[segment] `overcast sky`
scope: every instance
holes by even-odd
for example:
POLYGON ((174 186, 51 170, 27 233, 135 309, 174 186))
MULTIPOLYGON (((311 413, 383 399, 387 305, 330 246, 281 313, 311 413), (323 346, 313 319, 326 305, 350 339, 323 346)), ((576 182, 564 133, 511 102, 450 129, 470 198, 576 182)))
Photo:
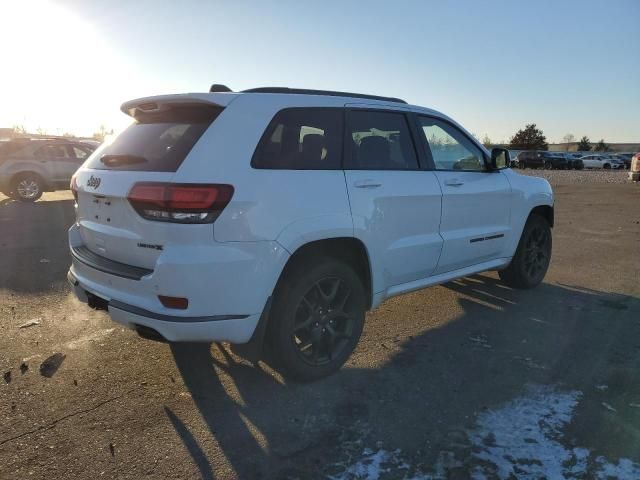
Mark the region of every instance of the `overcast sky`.
POLYGON ((495 142, 506 140, 526 123, 536 123, 552 142, 560 141, 566 133, 614 142, 640 141, 640 0, 578 1, 332 1, 314 2, 290 1, 160 1, 77 0, 57 1, 3 0, 2 5, 0 100, 0 127, 23 124, 32 130, 40 126, 51 133, 91 134, 101 123, 120 129, 129 121, 118 109, 126 99, 160 93, 206 91, 211 83, 223 83, 236 90, 259 86, 282 86, 340 90, 395 96, 448 113, 480 138, 487 134, 495 142))

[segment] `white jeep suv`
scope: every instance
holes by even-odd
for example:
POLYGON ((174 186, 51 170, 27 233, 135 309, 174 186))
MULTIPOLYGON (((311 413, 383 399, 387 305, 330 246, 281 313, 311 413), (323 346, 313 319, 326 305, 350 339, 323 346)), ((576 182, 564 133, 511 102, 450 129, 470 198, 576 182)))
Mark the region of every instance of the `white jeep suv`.
POLYGON ((541 283, 550 262, 554 198, 546 180, 521 175, 509 169, 508 151, 499 148, 490 153, 456 122, 434 110, 407 104, 399 99, 347 93, 276 88, 261 88, 235 93, 216 87, 214 92, 150 97, 126 102, 121 109, 135 121, 109 144, 102 145, 78 170, 72 181, 78 219, 68 232, 73 263, 67 276, 78 298, 95 308, 107 309, 112 319, 146 336, 155 335, 169 341, 222 341, 251 345, 259 353, 264 340, 283 372, 302 381, 319 378, 339 369, 353 351, 362 332, 365 313, 388 298, 486 270, 498 270, 506 285, 527 289, 541 283))

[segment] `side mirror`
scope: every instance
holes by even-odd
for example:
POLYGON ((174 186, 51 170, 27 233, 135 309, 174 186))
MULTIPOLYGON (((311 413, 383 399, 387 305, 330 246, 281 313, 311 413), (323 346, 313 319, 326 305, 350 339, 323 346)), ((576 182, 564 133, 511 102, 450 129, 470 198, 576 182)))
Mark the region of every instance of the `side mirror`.
POLYGON ((499 170, 511 167, 511 162, 510 155, 508 150, 503 148, 493 148, 491 151, 491 156, 490 165, 492 170, 499 170))

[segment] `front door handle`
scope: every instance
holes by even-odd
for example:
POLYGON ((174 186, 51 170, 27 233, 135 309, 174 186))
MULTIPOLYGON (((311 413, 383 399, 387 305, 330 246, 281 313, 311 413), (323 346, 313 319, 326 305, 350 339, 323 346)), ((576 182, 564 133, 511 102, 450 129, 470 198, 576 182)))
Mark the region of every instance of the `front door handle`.
POLYGON ((377 188, 382 186, 382 184, 374 181, 375 180, 370 179, 367 179, 363 180, 359 180, 353 183, 356 188, 377 188))
POLYGON ((447 180, 443 183, 448 186, 458 187, 463 185, 464 183, 464 182, 458 179, 449 179, 451 180, 447 180))

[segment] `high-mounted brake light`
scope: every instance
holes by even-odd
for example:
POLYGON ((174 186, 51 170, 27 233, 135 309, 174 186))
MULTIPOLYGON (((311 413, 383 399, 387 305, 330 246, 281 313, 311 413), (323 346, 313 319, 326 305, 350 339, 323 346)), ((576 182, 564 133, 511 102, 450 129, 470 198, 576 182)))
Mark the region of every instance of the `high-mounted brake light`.
POLYGON ((77 204, 78 198, 78 188, 77 184, 76 175, 74 174, 71 179, 70 182, 70 191, 71 189, 73 195, 76 202, 77 204))
POLYGON ((233 186, 225 184, 204 185, 200 184, 182 184, 143 182, 134 185, 128 196, 128 200, 137 213, 149 220, 182 223, 210 223, 214 221, 230 201, 234 191, 233 186))

